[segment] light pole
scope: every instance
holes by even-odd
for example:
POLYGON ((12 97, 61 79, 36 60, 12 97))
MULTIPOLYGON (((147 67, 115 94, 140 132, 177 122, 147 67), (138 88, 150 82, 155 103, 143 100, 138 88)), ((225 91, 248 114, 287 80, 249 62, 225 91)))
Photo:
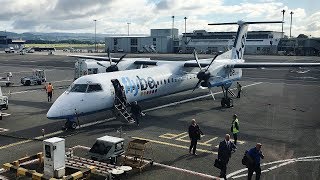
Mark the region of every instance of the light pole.
POLYGON ((95 52, 97 52, 97 48, 96 39, 96 21, 98 20, 94 19, 95 25, 95 52))
POLYGON ((128 37, 130 33, 129 28, 129 27, 131 23, 129 22, 127 22, 128 28, 128 37))
POLYGON ((291 10, 290 15, 291 15, 290 26, 290 39, 292 37, 291 33, 292 23, 292 15, 294 14, 291 10))
POLYGON ((283 15, 282 22, 282 39, 284 36, 283 28, 284 22, 284 16, 285 10, 284 9, 281 11, 283 15))
POLYGON ((173 32, 174 26, 174 17, 176 16, 172 16, 172 32, 171 30, 172 38, 172 52, 174 52, 174 36, 173 32))

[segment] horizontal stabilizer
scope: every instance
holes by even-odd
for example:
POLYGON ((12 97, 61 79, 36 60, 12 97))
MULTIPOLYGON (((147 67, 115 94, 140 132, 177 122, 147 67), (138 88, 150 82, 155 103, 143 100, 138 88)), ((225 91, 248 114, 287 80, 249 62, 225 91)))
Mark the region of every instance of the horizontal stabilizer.
POLYGON ((238 21, 239 22, 224 23, 211 23, 207 25, 235 25, 250 24, 263 24, 278 23, 285 23, 282 21, 256 21, 252 22, 238 21))

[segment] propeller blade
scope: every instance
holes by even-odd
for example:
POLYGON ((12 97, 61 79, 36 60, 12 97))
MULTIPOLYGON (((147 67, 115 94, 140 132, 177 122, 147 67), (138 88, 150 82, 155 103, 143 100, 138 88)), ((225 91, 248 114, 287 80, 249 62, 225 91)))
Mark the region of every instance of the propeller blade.
POLYGON ((218 56, 218 54, 216 54, 214 58, 212 60, 209 65, 205 71, 207 71, 213 62, 218 56))
POLYGON ((112 61, 110 53, 110 50, 111 49, 107 48, 107 54, 110 64, 111 65, 112 65, 112 61))
POLYGON ((192 92, 198 87, 202 80, 199 80, 195 87, 194 88, 192 92))
POLYGON ((213 98, 214 101, 215 99, 213 92, 212 93, 211 88, 208 88, 210 93, 213 98))
POLYGON ((117 66, 118 64, 127 54, 124 54, 124 55, 120 57, 119 61, 114 65, 117 66))
POLYGON ((200 69, 202 69, 202 68, 198 61, 198 58, 196 50, 194 48, 194 50, 193 54, 196 61, 200 69))
POLYGON ((109 68, 105 66, 99 62, 97 62, 97 64, 103 67, 107 68, 109 68))

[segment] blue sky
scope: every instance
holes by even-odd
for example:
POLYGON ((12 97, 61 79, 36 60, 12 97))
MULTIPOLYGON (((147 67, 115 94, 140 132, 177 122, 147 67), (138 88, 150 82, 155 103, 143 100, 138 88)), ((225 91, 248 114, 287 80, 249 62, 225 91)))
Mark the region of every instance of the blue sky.
MULTIPOLYGON (((172 21, 171 16, 175 15, 175 28, 178 28, 180 32, 184 32, 184 17, 187 17, 187 31, 191 32, 198 29, 204 29, 208 31, 221 31, 236 30, 236 27, 211 27, 207 25, 208 23, 219 22, 231 22, 239 20, 255 21, 268 20, 282 20, 282 15, 281 10, 286 9, 285 18, 284 31, 288 36, 289 32, 290 16, 289 12, 294 11, 293 20, 292 33, 296 36, 301 33, 314 36, 320 37, 320 0, 284 0, 280 1, 276 0, 191 0, 30 0, 26 1, 22 0, 0 0, 3 8, 0 12, 0 30, 4 30, 18 32, 87 32, 92 33, 94 25, 93 19, 97 19, 97 33, 122 34, 127 33, 127 22, 131 22, 130 29, 130 34, 148 34, 152 28, 171 28, 172 21)), ((281 31, 281 25, 261 25, 257 26, 251 26, 249 30, 264 30, 281 31)))

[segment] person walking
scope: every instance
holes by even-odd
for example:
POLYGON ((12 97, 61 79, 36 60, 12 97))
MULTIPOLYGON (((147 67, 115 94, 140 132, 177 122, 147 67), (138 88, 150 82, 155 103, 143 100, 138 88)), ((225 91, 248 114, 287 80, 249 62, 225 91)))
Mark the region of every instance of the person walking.
POLYGON ((220 176, 218 177, 226 179, 227 164, 228 164, 230 157, 231 159, 231 154, 236 151, 237 147, 236 148, 235 144, 230 141, 230 135, 228 134, 226 134, 224 140, 220 142, 218 152, 218 159, 221 163, 221 167, 220 176))
POLYGON ((238 81, 237 83, 237 89, 238 91, 237 98, 240 98, 241 90, 242 92, 242 87, 240 83, 238 81))
POLYGON ((249 150, 247 154, 249 156, 247 156, 249 160, 250 163, 248 165, 248 180, 252 180, 251 179, 253 175, 253 172, 256 172, 256 180, 259 180, 261 175, 261 170, 260 163, 261 159, 264 159, 264 156, 261 150, 262 145, 261 143, 257 143, 255 147, 249 150))
POLYGON ((189 127, 188 131, 190 140, 191 140, 190 148, 189 149, 189 154, 191 154, 191 153, 196 156, 197 155, 196 152, 197 141, 200 140, 201 135, 203 135, 203 133, 200 129, 198 124, 197 124, 195 119, 192 119, 191 124, 189 127), (193 150, 192 152, 190 151, 193 150))
POLYGON ((237 145, 237 141, 239 130, 239 121, 236 114, 235 115, 234 113, 233 118, 231 129, 232 135, 233 133, 234 144, 237 145))
POLYGON ((136 123, 139 127, 139 123, 140 117, 145 115, 142 111, 141 107, 138 105, 137 101, 134 101, 131 105, 131 110, 132 116, 136 122, 136 123))
POLYGON ((51 102, 52 101, 52 97, 53 91, 54 89, 52 84, 50 82, 46 87, 47 96, 48 100, 48 102, 51 102))

